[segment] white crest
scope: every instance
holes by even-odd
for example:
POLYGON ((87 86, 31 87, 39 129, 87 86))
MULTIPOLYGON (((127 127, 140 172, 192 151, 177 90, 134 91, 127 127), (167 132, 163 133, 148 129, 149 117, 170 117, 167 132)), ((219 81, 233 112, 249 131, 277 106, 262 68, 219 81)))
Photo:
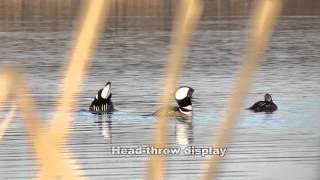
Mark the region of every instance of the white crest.
POLYGON ((101 95, 102 98, 107 99, 111 93, 111 86, 112 85, 108 84, 103 88, 101 95))
POLYGON ((175 96, 176 100, 181 100, 187 97, 188 93, 190 89, 191 88, 186 87, 182 87, 180 88, 176 91, 175 96))

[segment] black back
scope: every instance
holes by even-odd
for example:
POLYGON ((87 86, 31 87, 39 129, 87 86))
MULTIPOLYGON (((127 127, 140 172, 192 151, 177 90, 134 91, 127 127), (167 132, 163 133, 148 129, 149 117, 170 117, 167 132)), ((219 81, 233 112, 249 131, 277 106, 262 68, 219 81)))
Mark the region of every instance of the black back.
POLYGON ((271 101, 272 102, 264 101, 259 101, 257 102, 249 108, 247 108, 255 112, 273 112, 277 110, 277 105, 271 101))
POLYGON ((100 89, 98 92, 98 98, 95 97, 90 106, 89 109, 92 112, 110 112, 114 111, 114 109, 113 104, 111 99, 112 95, 112 93, 110 93, 109 97, 106 99, 102 98, 101 95, 103 89, 100 89))

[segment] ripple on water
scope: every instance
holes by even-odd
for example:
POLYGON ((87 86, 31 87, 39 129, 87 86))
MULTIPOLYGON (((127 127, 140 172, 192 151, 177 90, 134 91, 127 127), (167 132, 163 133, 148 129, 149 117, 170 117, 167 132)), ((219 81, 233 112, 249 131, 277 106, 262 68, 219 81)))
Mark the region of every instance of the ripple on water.
MULTIPOLYGON (((282 17, 269 45, 264 61, 259 69, 253 85, 241 113, 240 120, 234 132, 221 168, 218 175, 219 179, 317 179, 320 159, 319 120, 320 64, 316 59, 320 56, 319 17, 302 18, 282 17), (272 114, 253 113, 244 109, 256 101, 261 100, 266 92, 271 93, 280 110, 272 114)), ((85 174, 91 179, 140 179, 144 177, 147 156, 143 155, 128 156, 111 154, 111 146, 137 146, 151 144, 155 118, 147 115, 154 111, 157 107, 160 93, 159 89, 169 45, 170 33, 168 28, 149 29, 124 27, 120 28, 110 27, 113 31, 105 33, 100 41, 87 76, 81 87, 81 91, 78 97, 79 103, 74 109, 74 122, 71 128, 67 148, 77 160, 85 174), (102 87, 106 81, 113 81, 113 100, 116 108, 121 110, 108 117, 95 115, 78 109, 87 109, 98 88, 102 87)), ((179 147, 179 143, 187 144, 199 147, 207 147, 212 139, 213 127, 216 127, 224 106, 230 95, 230 91, 245 45, 246 30, 245 25, 248 19, 235 17, 217 20, 203 19, 194 35, 185 68, 178 81, 178 85, 188 85, 194 87, 195 111, 192 123, 188 124, 175 120, 170 120, 168 132, 168 144, 179 147)), ((47 27, 47 31, 38 32, 34 31, 0 32, 0 52, 3 56, 3 62, 21 64, 32 92, 33 97, 43 119, 50 117, 56 104, 58 86, 63 73, 63 62, 72 34, 69 28, 53 32, 47 27)), ((19 115, 17 114, 0 144, 0 179, 32 179, 36 174, 33 156, 19 115)), ((206 161, 202 156, 168 156, 166 175, 169 179, 196 179, 201 172, 202 164, 206 161)), ((2 115, 9 109, 6 104, 1 110, 2 115)), ((143 22, 145 18, 141 17, 134 20, 143 22)), ((49 22, 42 26, 49 26, 49 22)), ((27 20, 28 25, 33 23, 27 20)), ((66 23, 71 19, 65 19, 66 23)))

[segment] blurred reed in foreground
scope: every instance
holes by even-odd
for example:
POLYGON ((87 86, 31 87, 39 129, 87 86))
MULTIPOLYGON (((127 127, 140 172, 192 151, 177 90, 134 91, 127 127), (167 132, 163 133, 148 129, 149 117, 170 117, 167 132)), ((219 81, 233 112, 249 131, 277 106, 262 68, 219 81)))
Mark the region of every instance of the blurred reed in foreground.
MULTIPOLYGON (((69 59, 64 81, 60 90, 60 98, 54 116, 50 122, 50 131, 44 132, 30 94, 20 73, 13 68, 5 68, 0 75, 0 103, 4 102, 10 96, 14 97, 15 102, 21 110, 23 118, 22 118, 26 128, 40 167, 38 178, 43 179, 76 179, 80 178, 81 172, 77 171, 71 156, 63 146, 72 119, 70 115, 71 108, 76 102, 74 97, 79 92, 79 88, 81 81, 89 62, 89 57, 95 47, 96 41, 103 25, 104 18, 109 9, 110 2, 106 0, 94 0, 88 2, 87 8, 81 19, 80 24, 69 59), (10 94, 14 88, 16 93, 10 94)), ((214 132, 218 132, 214 142, 216 147, 224 147, 227 143, 244 99, 247 93, 259 59, 265 47, 275 21, 280 12, 281 0, 261 0, 252 16, 248 46, 240 71, 239 76, 234 87, 231 99, 225 108, 220 125, 214 132)), ((166 147, 167 143, 167 121, 166 112, 177 81, 177 76, 181 69, 189 40, 202 11, 202 1, 198 0, 180 0, 179 10, 176 16, 176 23, 174 27, 169 57, 166 72, 166 78, 163 83, 160 101, 161 107, 160 116, 156 123, 156 127, 153 135, 154 147, 161 148, 166 147)), ((147 179, 163 179, 163 173, 165 160, 163 156, 155 155, 150 157, 148 166, 147 179)), ((211 156, 208 163, 205 168, 205 173, 201 179, 211 179, 215 174, 219 160, 218 156, 211 156)), ((117 8, 125 7, 134 9, 135 4, 131 1, 119 0, 119 2, 128 5, 121 5, 117 8)), ((1 128, 5 130, 10 119, 12 119, 14 109, 7 116, 6 120, 1 128)), ((147 6, 149 1, 144 2, 147 6)), ((15 0, 14 2, 23 2, 15 0)))
POLYGON ((5 85, 0 93, 0 103, 6 100, 6 96, 10 96, 20 108, 23 122, 27 131, 27 134, 30 141, 33 149, 35 153, 36 159, 39 166, 39 173, 38 178, 43 179, 51 179, 55 177, 60 177, 64 179, 76 179, 80 173, 75 170, 72 165, 69 157, 56 143, 52 141, 52 138, 49 138, 42 128, 43 125, 40 120, 37 113, 36 114, 36 109, 32 101, 29 91, 24 82, 20 74, 17 70, 11 67, 3 69, 0 78, 0 84, 5 85), (10 92, 16 92, 11 94, 10 92))
POLYGON ((66 69, 65 77, 62 84, 60 88, 60 97, 58 101, 58 106, 56 107, 56 111, 53 118, 51 122, 51 134, 62 140, 64 136, 68 131, 71 121, 70 113, 72 109, 76 104, 76 100, 75 95, 79 93, 81 81, 85 73, 86 69, 89 64, 90 56, 96 45, 96 42, 100 34, 104 24, 104 19, 108 11, 109 4, 109 0, 96 0, 88 3, 88 7, 85 11, 83 16, 80 21, 80 27, 76 32, 78 33, 75 38, 72 47, 73 47, 67 61, 68 65, 66 69))
MULTIPOLYGON (((233 89, 232 94, 228 103, 226 104, 219 126, 214 129, 215 137, 213 143, 215 147, 225 147, 231 135, 232 130, 236 123, 237 118, 240 112, 240 110, 248 92, 249 88, 262 54, 266 46, 272 30, 276 20, 280 14, 281 4, 281 0, 260 0, 257 4, 251 17, 249 35, 249 39, 246 51, 244 55, 242 64, 240 67, 239 74, 236 80, 233 89)), ((205 173, 203 174, 201 179, 206 180, 210 180, 215 174, 217 170, 219 161, 220 160, 219 156, 209 156, 209 162, 205 168, 205 173)))
POLYGON ((70 57, 69 63, 61 90, 60 100, 54 117, 51 123, 51 131, 46 132, 42 129, 42 125, 36 112, 36 108, 33 104, 30 94, 20 74, 12 67, 3 69, 0 75, 0 85, 1 89, 0 94, 0 103, 6 99, 9 95, 12 96, 19 106, 22 113, 22 118, 37 157, 40 171, 38 175, 38 179, 79 179, 81 174, 74 165, 74 162, 62 143, 68 130, 72 119, 70 116, 71 107, 75 104, 75 96, 79 91, 79 87, 86 68, 88 65, 90 55, 95 46, 99 34, 103 24, 109 1, 101 0, 95 0, 93 1, 89 1, 80 21, 80 26, 78 30, 76 36, 70 57), (9 92, 15 92, 12 94, 9 92))
MULTIPOLYGON (((199 20, 202 10, 202 0, 189 0, 185 1, 180 1, 180 6, 178 12, 176 16, 176 23, 174 26, 172 37, 170 52, 168 59, 166 70, 166 78, 162 85, 160 101, 160 112, 159 117, 156 122, 156 126, 154 130, 153 141, 154 147, 158 148, 162 148, 166 147, 167 143, 167 126, 168 122, 167 113, 169 109, 169 103, 176 86, 177 76, 180 71, 184 61, 184 56, 187 51, 187 46, 190 39, 195 26, 199 20)), ((163 179, 164 160, 164 156, 158 155, 152 155, 150 158, 148 170, 148 175, 146 179, 163 179)))
MULTIPOLYGON (((4 120, 1 122, 0 127, 0 141, 1 141, 3 136, 5 132, 8 127, 8 126, 12 119, 14 115, 15 111, 15 107, 16 106, 12 105, 11 109, 4 120)), ((1 100, 0 102, 1 104, 1 100)))

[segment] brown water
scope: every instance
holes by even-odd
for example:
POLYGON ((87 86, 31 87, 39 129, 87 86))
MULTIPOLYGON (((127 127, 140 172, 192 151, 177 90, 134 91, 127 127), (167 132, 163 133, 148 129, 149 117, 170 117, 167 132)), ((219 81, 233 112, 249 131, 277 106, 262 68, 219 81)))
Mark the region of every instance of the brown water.
MULTIPOLYGON (((142 146, 151 144, 151 134, 155 119, 151 116, 145 116, 157 108, 159 97, 159 90, 166 60, 170 37, 171 18, 143 17, 126 17, 122 19, 111 17, 107 29, 101 38, 95 55, 79 95, 79 105, 74 108, 74 123, 72 127, 68 147, 89 179, 139 179, 144 178, 147 156, 143 155, 128 156, 111 154, 111 146, 142 146), (108 117, 90 114, 86 110, 97 90, 108 81, 113 82, 113 99, 117 112, 108 117)), ((240 123, 236 127, 221 168, 218 174, 219 179, 227 180, 232 179, 294 179, 315 180, 319 179, 320 149, 319 117, 320 93, 320 17, 282 17, 272 39, 243 109, 263 98, 264 93, 270 92, 279 108, 274 114, 254 113, 245 110, 241 111, 240 123)), ((180 143, 201 147, 207 147, 211 139, 212 129, 216 124, 230 93, 230 89, 245 47, 247 17, 211 17, 207 16, 202 19, 198 29, 194 34, 188 58, 178 84, 192 86, 195 90, 194 116, 191 125, 173 119, 169 124, 169 146, 186 147, 180 143)), ((49 117, 56 102, 57 90, 63 74, 64 60, 68 52, 72 34, 73 18, 63 17, 52 20, 19 19, 12 21, 0 21, 0 54, 1 64, 12 63, 19 65, 23 71, 35 101, 43 118, 49 117)), ((36 174, 33 158, 19 115, 17 114, 0 144, 0 179, 32 179, 36 174)), ((177 155, 168 157, 166 175, 168 179, 195 179, 199 176, 204 158, 200 156, 177 155)), ((2 116, 8 109, 7 105, 3 105, 0 112, 2 116)))

